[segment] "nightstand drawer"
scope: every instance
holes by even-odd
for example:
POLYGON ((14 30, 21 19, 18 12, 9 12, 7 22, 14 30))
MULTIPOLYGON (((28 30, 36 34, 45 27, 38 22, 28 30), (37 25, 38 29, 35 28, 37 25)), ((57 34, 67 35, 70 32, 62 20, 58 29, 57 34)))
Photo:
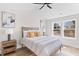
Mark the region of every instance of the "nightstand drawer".
POLYGON ((16 41, 14 40, 10 40, 12 41, 4 41, 2 42, 2 46, 5 47, 16 45, 16 41))
POLYGON ((15 51, 16 47, 12 47, 10 48, 6 49, 2 52, 5 54, 15 51))

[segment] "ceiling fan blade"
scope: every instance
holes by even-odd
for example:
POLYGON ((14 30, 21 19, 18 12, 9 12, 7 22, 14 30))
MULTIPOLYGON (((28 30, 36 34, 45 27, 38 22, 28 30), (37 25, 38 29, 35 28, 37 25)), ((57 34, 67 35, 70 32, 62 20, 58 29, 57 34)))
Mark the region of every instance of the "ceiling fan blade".
POLYGON ((41 9, 45 6, 43 6, 39 9, 41 9))
POLYGON ((51 5, 50 7, 49 4, 47 4, 47 8, 48 6, 51 10, 52 9, 51 5))
POLYGON ((41 10, 45 5, 45 4, 40 8, 41 10))

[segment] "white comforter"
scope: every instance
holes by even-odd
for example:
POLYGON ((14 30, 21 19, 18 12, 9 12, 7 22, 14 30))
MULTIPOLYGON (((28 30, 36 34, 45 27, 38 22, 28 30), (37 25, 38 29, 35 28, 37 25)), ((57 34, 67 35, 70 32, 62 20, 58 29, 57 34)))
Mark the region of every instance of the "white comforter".
POLYGON ((56 39, 52 37, 47 37, 49 36, 45 37, 47 36, 40 36, 42 37, 29 38, 23 38, 21 42, 21 43, 31 50, 37 55, 40 56, 49 56, 54 54, 61 48, 61 44, 60 40, 56 39))

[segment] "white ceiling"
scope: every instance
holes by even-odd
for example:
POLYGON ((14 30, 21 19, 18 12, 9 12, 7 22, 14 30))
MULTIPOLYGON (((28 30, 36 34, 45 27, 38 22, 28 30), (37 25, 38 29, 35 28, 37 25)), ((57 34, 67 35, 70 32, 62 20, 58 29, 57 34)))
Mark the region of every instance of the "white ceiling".
POLYGON ((43 19, 43 18, 47 19, 48 18, 53 18, 63 16, 74 14, 79 13, 79 3, 52 3, 51 7, 52 5, 52 9, 47 8, 46 6, 41 10, 38 9, 42 6, 41 5, 37 5, 32 3, 0 3, 0 10, 9 10, 7 9, 12 10, 24 10, 29 13, 32 17, 39 17, 43 19))
POLYGON ((34 5, 30 3, 0 3, 0 9, 7 9, 20 10, 29 10, 34 8, 36 6, 32 6, 34 5))
MULTIPOLYGON (((42 6, 41 5, 37 5, 32 3, 0 3, 0 9, 7 9, 20 10, 32 10, 34 9, 37 10, 35 9, 40 10, 38 9, 42 6)), ((52 3, 52 5, 51 5, 53 9, 52 10, 52 11, 56 11, 60 9, 62 10, 67 9, 75 8, 78 9, 79 5, 78 3, 52 3)), ((45 10, 43 11, 47 10, 50 11, 50 9, 45 6, 42 10, 42 11, 45 10)))
POLYGON ((42 6, 34 5, 32 6, 37 6, 35 8, 31 9, 29 13, 34 16, 38 16, 38 18, 43 19, 47 19, 60 17, 65 16, 71 15, 79 13, 79 3, 54 3, 50 6, 52 6, 52 9, 50 9, 46 7, 45 7, 41 10, 38 9, 42 6))

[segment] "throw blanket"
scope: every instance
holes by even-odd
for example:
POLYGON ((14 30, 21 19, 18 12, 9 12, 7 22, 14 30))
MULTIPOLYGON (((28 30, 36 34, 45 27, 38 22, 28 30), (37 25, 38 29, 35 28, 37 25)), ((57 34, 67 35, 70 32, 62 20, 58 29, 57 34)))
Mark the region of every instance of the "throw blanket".
POLYGON ((21 42, 21 43, 34 52, 36 55, 41 56, 49 56, 55 54, 61 47, 61 43, 59 39, 54 39, 56 38, 46 36, 42 36, 42 37, 28 38, 23 38, 21 42))

